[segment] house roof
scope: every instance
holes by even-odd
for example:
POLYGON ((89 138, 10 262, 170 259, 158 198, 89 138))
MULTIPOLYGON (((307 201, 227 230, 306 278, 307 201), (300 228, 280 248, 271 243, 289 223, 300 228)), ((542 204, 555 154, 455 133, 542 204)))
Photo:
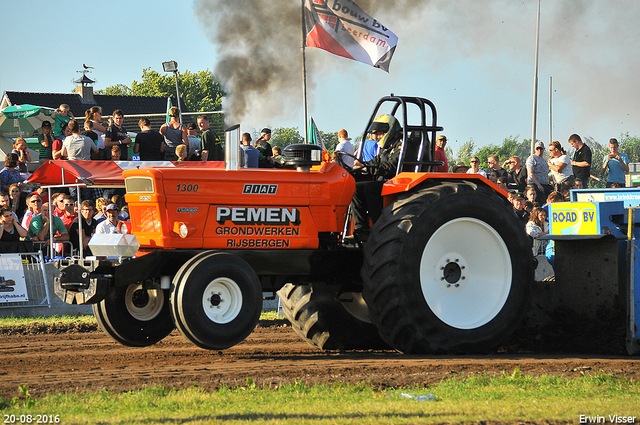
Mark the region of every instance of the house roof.
MULTIPOLYGON (((67 104, 75 117, 84 117, 85 111, 91 107, 97 105, 101 107, 103 112, 103 117, 111 116, 114 110, 121 109, 125 115, 145 114, 166 113, 167 98, 159 96, 129 96, 107 95, 94 94, 94 98, 95 102, 89 103, 83 103, 82 98, 79 94, 73 93, 41 93, 27 92, 5 91, 3 97, 6 97, 9 105, 29 104, 54 108, 58 108, 62 104, 67 104)), ((187 112, 186 107, 181 99, 182 112, 187 112)), ((176 106, 176 100, 172 97, 172 103, 176 106)))

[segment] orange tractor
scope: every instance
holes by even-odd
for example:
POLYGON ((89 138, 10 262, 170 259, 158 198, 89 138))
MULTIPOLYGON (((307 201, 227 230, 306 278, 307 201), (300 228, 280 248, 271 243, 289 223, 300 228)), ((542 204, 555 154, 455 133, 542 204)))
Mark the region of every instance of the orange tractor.
MULTIPOLYGON (((140 246, 135 256, 57 260, 56 265, 61 273, 55 284, 56 293, 67 303, 93 304, 94 313, 102 329, 123 345, 148 346, 161 340, 177 327, 181 334, 200 347, 219 351, 242 342, 255 328, 262 309, 264 293, 279 293, 285 314, 298 334, 320 349, 365 349, 389 346, 406 353, 482 351, 498 344, 518 326, 528 305, 534 270, 531 243, 501 189, 479 175, 429 172, 441 162, 434 160, 437 119, 435 107, 428 99, 390 95, 380 100, 366 128, 383 112, 399 120, 402 142, 396 176, 383 184, 384 209, 364 244, 347 239, 350 227, 349 207, 357 184, 351 173, 338 164, 321 162, 321 152, 315 145, 289 145, 284 151, 288 169, 243 169, 239 168, 238 125, 226 131, 226 169, 185 170, 167 167, 150 167, 124 172, 132 235, 140 246)), ((91 242, 93 253, 100 252, 99 241, 91 242)))

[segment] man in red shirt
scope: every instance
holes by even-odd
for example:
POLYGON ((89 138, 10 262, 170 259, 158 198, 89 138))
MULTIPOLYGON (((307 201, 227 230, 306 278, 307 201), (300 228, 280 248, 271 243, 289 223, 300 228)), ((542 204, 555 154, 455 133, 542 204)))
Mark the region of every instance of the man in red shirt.
POLYGON ((77 212, 75 212, 75 203, 72 197, 68 195, 63 197, 64 213, 60 218, 61 218, 64 224, 68 231, 73 222, 77 217, 77 212))
POLYGON ((447 141, 446 135, 441 135, 437 137, 436 142, 435 157, 435 161, 443 161, 444 165, 440 166, 436 166, 434 172, 442 172, 446 173, 450 171, 449 170, 448 162, 444 148, 445 148, 447 141))

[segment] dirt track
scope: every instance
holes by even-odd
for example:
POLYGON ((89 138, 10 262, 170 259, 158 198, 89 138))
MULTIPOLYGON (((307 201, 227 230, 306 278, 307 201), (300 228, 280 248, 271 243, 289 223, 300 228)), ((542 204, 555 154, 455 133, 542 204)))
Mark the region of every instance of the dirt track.
POLYGON ((434 383, 451 376, 464 376, 486 372, 490 374, 513 371, 516 367, 527 374, 556 374, 579 377, 580 373, 602 371, 640 379, 640 359, 625 355, 563 354, 519 354, 510 349, 484 356, 409 356, 390 351, 326 352, 318 351, 301 340, 284 321, 263 322, 245 342, 226 351, 213 352, 200 349, 188 342, 176 331, 156 345, 144 348, 133 348, 122 346, 100 331, 92 329, 20 329, 0 334, 0 396, 10 398, 17 395, 18 385, 26 384, 33 395, 56 391, 97 391, 104 389, 119 391, 134 390, 151 383, 180 388, 195 385, 206 388, 215 388, 221 385, 246 385, 246 378, 252 378, 258 386, 272 387, 298 379, 310 384, 367 381, 376 387, 396 387, 401 385, 434 383))

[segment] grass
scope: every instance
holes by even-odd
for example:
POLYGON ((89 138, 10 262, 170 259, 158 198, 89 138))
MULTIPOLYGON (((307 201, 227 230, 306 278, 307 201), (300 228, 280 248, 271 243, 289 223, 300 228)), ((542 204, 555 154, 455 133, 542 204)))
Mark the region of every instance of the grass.
POLYGON ((112 392, 52 394, 31 402, 28 407, 24 392, 12 402, 4 401, 1 415, 14 415, 33 414, 60 415, 60 423, 69 424, 84 423, 127 424, 150 423, 242 423, 253 422, 283 424, 353 424, 476 423, 487 421, 493 423, 548 423, 579 423, 580 415, 607 417, 613 415, 636 416, 636 424, 640 419, 640 384, 623 377, 600 373, 583 375, 577 378, 521 375, 517 369, 511 373, 496 377, 480 376, 445 380, 435 386, 391 389, 381 394, 376 392, 368 384, 307 386, 301 382, 270 388, 258 388, 253 380, 248 377, 246 386, 234 388, 223 387, 216 391, 208 391, 195 387, 179 390, 151 387, 138 391, 119 393, 112 392), (416 395, 435 394, 436 401, 417 401, 403 397, 402 393, 416 395))

